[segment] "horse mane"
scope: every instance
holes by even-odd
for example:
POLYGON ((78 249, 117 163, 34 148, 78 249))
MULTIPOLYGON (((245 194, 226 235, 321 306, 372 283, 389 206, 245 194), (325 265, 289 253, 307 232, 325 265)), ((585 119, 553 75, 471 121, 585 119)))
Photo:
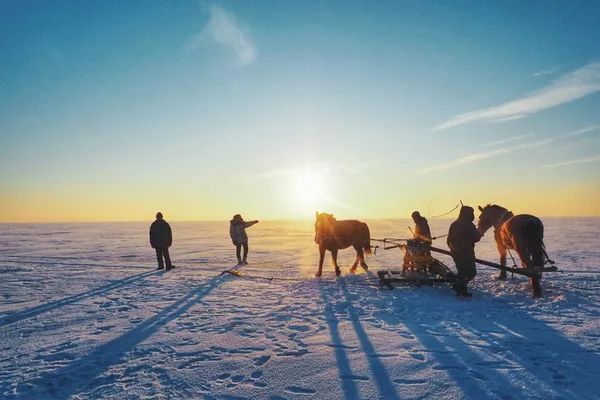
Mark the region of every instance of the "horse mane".
POLYGON ((488 208, 492 209, 497 210, 507 211, 509 209, 506 209, 506 208, 496 204, 492 204, 488 203, 484 208, 484 209, 488 209, 488 208))
POLYGON ((319 213, 318 216, 319 220, 321 218, 329 219, 333 221, 334 223, 336 220, 336 219, 333 214, 325 213, 319 213))

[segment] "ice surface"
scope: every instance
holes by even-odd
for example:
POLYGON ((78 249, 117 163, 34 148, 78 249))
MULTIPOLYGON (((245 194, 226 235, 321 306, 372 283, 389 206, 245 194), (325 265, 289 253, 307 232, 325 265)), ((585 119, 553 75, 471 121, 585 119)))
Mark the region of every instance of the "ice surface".
MULTIPOLYGON (((494 280, 497 270, 479 268, 472 299, 459 300, 447 286, 382 290, 371 286, 379 269, 398 268, 402 259, 398 250, 382 251, 368 258, 370 272, 335 278, 328 254, 322 279, 313 278, 318 257, 311 223, 287 222, 262 222, 250 230, 250 264, 239 269, 245 275, 263 278, 219 276, 220 272, 235 265, 235 251, 228 238, 228 223, 171 223, 175 238, 171 253, 176 269, 169 272, 155 271, 155 257, 146 237, 149 223, 0 225, 0 397, 20 399, 68 398, 97 399, 172 398, 359 399, 428 398, 445 399, 600 398, 600 219, 546 219, 546 246, 563 273, 547 273, 542 281, 545 297, 533 300, 527 279, 518 276, 503 282, 494 280)), ((372 237, 406 236, 408 221, 369 221, 372 237)), ((476 249, 478 257, 495 261, 498 257, 489 232, 476 249)), ((340 252, 340 263, 346 272, 355 257, 350 249, 340 252)), ((433 220, 433 234, 445 234, 450 220, 433 220)), ((445 247, 443 238, 435 245, 445 247)))

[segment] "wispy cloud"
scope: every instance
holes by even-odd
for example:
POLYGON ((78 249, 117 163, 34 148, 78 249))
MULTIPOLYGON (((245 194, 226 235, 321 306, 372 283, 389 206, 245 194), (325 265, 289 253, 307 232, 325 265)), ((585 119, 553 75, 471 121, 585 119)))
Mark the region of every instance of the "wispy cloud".
POLYGON ((546 69, 534 72, 531 76, 534 77, 538 77, 552 74, 556 72, 558 70, 555 68, 548 68, 550 69, 546 69))
POLYGON ((519 140, 532 136, 529 134, 523 134, 525 135, 521 135, 515 136, 500 140, 482 144, 481 144, 477 147, 483 148, 490 147, 494 147, 519 140))
MULTIPOLYGON (((580 129, 552 137, 523 143, 508 147, 503 147, 498 149, 476 153, 471 155, 461 157, 444 163, 432 165, 417 171, 419 174, 426 174, 437 171, 444 171, 490 159, 509 154, 519 150, 532 149, 556 143, 572 137, 578 136, 593 131, 597 130, 600 126, 592 126, 580 129)), ((519 136, 505 140, 512 141, 516 140, 519 136)), ((488 144, 498 143, 503 141, 499 141, 488 144)))
POLYGON ((456 126, 477 121, 494 122, 502 122, 525 117, 534 113, 566 103, 571 102, 586 96, 600 91, 600 62, 593 62, 581 68, 564 75, 554 81, 548 86, 521 98, 496 106, 460 114, 454 116, 433 128, 434 131, 444 130, 456 126))
POLYGON ((234 55, 238 64, 243 66, 251 63, 257 58, 257 50, 253 40, 249 33, 241 26, 235 15, 216 4, 210 4, 208 7, 210 17, 208 22, 200 31, 189 37, 184 45, 184 50, 188 53, 192 53, 206 43, 211 42, 215 43, 231 51, 234 55))
POLYGON ((586 157, 588 158, 583 158, 579 159, 571 160, 566 161, 557 163, 542 165, 542 168, 552 168, 582 164, 592 163, 600 161, 600 157, 586 157))
POLYGON ((437 171, 448 170, 456 168, 465 165, 474 163, 496 157, 502 155, 509 154, 512 150, 509 148, 502 148, 494 150, 487 151, 465 156, 459 158, 445 163, 434 165, 429 166, 418 171, 418 173, 425 174, 437 171))

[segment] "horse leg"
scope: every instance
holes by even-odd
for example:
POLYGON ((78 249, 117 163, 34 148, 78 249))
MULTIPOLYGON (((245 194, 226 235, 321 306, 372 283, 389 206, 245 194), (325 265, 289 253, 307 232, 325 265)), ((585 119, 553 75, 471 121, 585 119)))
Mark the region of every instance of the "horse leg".
POLYGON ((341 273, 339 266, 338 268, 337 259, 338 250, 337 248, 331 250, 332 257, 335 270, 336 276, 339 276, 341 273))
MULTIPOLYGON (((542 269, 544 265, 544 255, 541 247, 539 248, 532 249, 532 268, 537 269, 542 269)), ((531 284, 533 289, 533 293, 534 297, 542 297, 542 292, 541 283, 542 273, 540 272, 535 276, 531 278, 531 284)))
POLYGON ((500 255, 500 263, 502 268, 498 277, 498 279, 503 280, 507 279, 507 272, 505 268, 506 266, 506 260, 507 250, 505 246, 499 243, 497 243, 497 247, 500 255))
POLYGON ((353 273, 355 272, 357 267, 360 260, 360 258, 357 250, 357 254, 355 260, 355 261, 352 266, 350 270, 351 273, 353 273))
POLYGON ((319 248, 319 264, 317 273, 315 275, 316 277, 320 277, 322 274, 322 269, 324 260, 325 252, 326 251, 325 247, 320 245, 319 248))
MULTIPOLYGON (((529 270, 533 272, 535 266, 532 259, 532 254, 526 246, 519 244, 516 249, 524 268, 529 270)), ((537 274, 530 277, 530 281, 534 297, 542 297, 542 292, 540 282, 541 274, 537 274)))
POLYGON ((364 253, 362 247, 358 252, 359 258, 360 256, 360 263, 362 268, 366 271, 368 270, 368 266, 365 261, 364 257, 364 253))

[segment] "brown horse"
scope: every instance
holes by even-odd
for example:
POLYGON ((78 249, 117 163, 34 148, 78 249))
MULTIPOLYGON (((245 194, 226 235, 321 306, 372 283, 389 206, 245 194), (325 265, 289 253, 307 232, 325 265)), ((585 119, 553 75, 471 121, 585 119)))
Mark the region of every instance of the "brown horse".
MULTIPOLYGON (((500 264, 505 268, 507 250, 512 249, 516 250, 524 268, 532 270, 540 269, 544 266, 546 254, 544 249, 543 236, 544 227, 540 219, 534 216, 525 214, 515 215, 504 207, 489 204, 484 207, 478 206, 481 213, 476 227, 482 235, 490 228, 494 226, 494 236, 500 256, 500 264)), ((539 297, 543 294, 540 283, 541 272, 530 278, 534 296, 539 297)), ((502 268, 499 278, 506 279, 506 270, 502 268)))
POLYGON ((364 260, 364 253, 371 254, 370 237, 368 225, 357 220, 351 220, 337 221, 332 214, 321 213, 317 212, 315 226, 315 241, 319 246, 319 254, 320 254, 318 271, 316 274, 317 278, 321 276, 323 263, 326 250, 331 252, 336 274, 338 277, 341 272, 337 262, 337 258, 338 250, 347 248, 351 246, 357 251, 356 259, 350 271, 353 273, 356 269, 359 262, 366 271, 368 267, 364 260))

